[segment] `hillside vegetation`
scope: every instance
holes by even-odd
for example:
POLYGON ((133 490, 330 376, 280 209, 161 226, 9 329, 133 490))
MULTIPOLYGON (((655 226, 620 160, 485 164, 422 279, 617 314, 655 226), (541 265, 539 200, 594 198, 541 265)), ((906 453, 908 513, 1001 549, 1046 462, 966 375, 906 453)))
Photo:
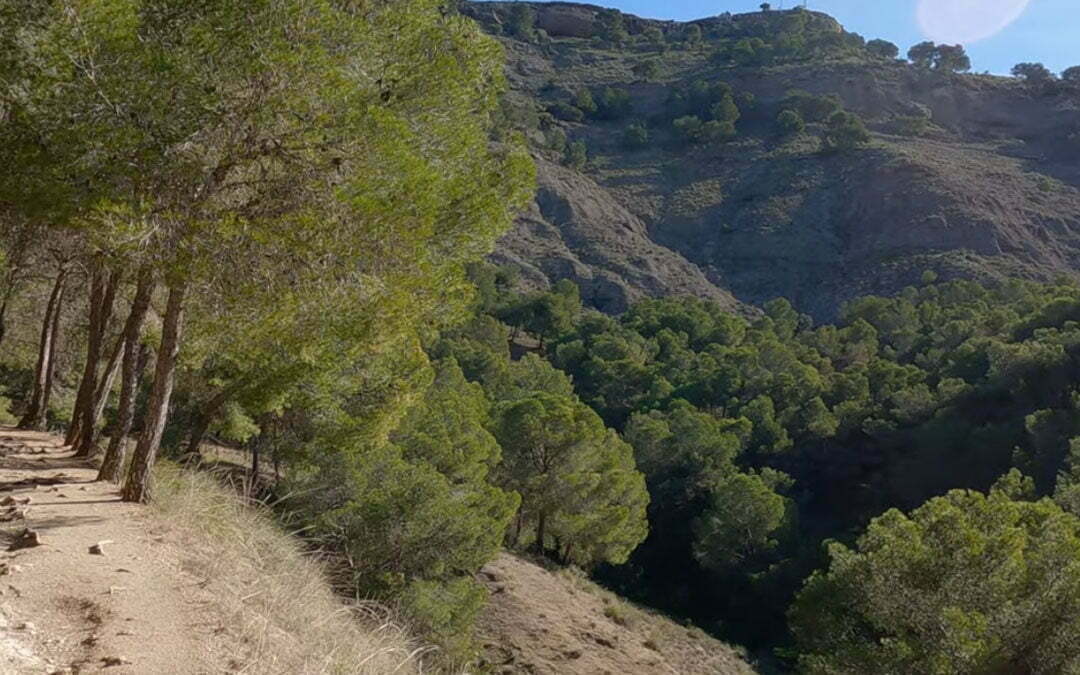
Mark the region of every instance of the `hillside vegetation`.
POLYGON ((621 312, 635 299, 687 293, 731 304, 731 297, 756 305, 780 296, 818 318, 835 318, 841 302, 863 294, 897 292, 931 268, 943 279, 1020 277, 1045 280, 1072 273, 1078 262, 1080 215, 1080 85, 1075 77, 1000 77, 962 73, 971 66, 961 52, 916 50, 913 63, 896 59, 909 48, 850 34, 826 14, 799 10, 718 16, 687 23, 653 21, 577 3, 480 3, 463 6, 506 46, 511 93, 504 107, 509 125, 527 132, 540 170, 536 202, 499 245, 496 261, 516 264, 534 287, 566 277, 580 284, 586 302, 607 312, 621 312), (840 109, 855 115, 855 135, 842 140, 846 120, 829 118, 840 109))
MULTIPOLYGON (((193 538, 190 565, 212 577, 240 569, 244 578, 214 589, 230 630, 253 641, 299 639, 320 620, 379 653, 381 640, 338 614, 305 550, 326 564, 334 592, 390 609, 412 635, 390 640, 391 660, 409 643, 431 646, 402 660, 427 672, 726 672, 1051 674, 1077 672, 1080 663, 1080 286, 1072 279, 1080 198, 1070 154, 1078 77, 1051 78, 1028 63, 1015 80, 971 75, 963 47, 922 43, 901 63, 897 46, 852 35, 820 13, 767 11, 682 24, 652 22, 584 5, 300 0, 70 2, 0 0, 0 420, 29 432, 61 431, 72 467, 101 458, 94 488, 133 513, 156 503, 170 520, 230 541, 193 538), (200 467, 207 439, 225 446, 243 493, 302 541, 299 546, 205 483, 155 471, 159 456, 200 467)), ((361 672, 374 662, 315 633, 304 645, 264 655, 272 669, 361 672)))

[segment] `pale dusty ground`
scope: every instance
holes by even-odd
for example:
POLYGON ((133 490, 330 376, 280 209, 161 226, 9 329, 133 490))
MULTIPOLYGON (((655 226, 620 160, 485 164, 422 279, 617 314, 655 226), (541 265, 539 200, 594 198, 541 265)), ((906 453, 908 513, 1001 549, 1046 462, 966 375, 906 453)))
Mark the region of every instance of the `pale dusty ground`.
POLYGON ((3 524, 0 557, 0 674, 34 673, 186 674, 227 672, 229 664, 224 631, 207 608, 210 600, 197 579, 182 568, 176 542, 142 507, 120 502, 115 485, 95 482, 96 470, 86 462, 72 460, 57 438, 0 427, 0 504, 5 496, 31 499, 25 519, 3 524), (8 552, 9 541, 25 527, 38 531, 42 546, 8 552), (13 482, 58 477, 65 481, 55 486, 13 487, 13 482), (104 540, 104 555, 89 554, 89 547, 104 540))
POLYGON ((639 609, 581 577, 553 573, 527 561, 504 553, 483 568, 478 576, 492 594, 477 627, 491 672, 504 675, 752 675, 755 671, 736 650, 694 628, 684 627, 660 615, 639 609))

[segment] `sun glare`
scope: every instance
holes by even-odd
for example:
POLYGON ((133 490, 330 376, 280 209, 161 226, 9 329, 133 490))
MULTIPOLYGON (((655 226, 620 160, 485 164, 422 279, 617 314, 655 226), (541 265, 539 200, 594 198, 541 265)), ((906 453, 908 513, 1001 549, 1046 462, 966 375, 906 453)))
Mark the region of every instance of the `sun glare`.
POLYGON ((1031 0, 919 0, 917 14, 920 27, 927 38, 938 42, 947 43, 970 44, 994 36, 1021 16, 1031 0))

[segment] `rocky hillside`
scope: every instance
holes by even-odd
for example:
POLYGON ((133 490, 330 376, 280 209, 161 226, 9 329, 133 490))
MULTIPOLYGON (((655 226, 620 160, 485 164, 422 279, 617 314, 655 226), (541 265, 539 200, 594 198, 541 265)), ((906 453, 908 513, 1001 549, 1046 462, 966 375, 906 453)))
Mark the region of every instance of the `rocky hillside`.
POLYGON ((619 311, 638 297, 689 293, 714 298, 730 306, 784 296, 816 317, 830 318, 845 299, 868 293, 891 293, 921 280, 929 269, 940 278, 1018 276, 1042 280, 1076 272, 1080 259, 1080 87, 1058 83, 1038 85, 1009 78, 954 73, 945 68, 921 68, 880 53, 825 15, 801 10, 714 17, 687 24, 644 20, 584 4, 468 3, 462 9, 504 40, 513 92, 506 106, 509 124, 528 133, 539 164, 539 191, 534 205, 502 241, 495 260, 519 265, 527 282, 537 286, 567 276, 580 284, 585 299, 605 311, 619 311), (707 87, 726 82, 739 113, 733 129, 707 139, 689 140, 674 121, 696 111, 695 86, 709 104, 707 87), (868 144, 846 151, 826 151, 827 122, 813 116, 829 97, 864 121, 871 134, 868 144), (790 107, 805 113, 805 132, 784 131, 777 122, 779 113, 790 107), (598 110, 580 99, 587 90, 598 110), (792 89, 810 93, 792 99, 792 89))

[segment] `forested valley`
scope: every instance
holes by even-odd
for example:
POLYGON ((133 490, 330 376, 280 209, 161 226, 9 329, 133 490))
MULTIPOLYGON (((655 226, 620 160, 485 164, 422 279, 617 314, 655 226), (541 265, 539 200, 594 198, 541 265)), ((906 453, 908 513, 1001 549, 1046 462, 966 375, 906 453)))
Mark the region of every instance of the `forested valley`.
MULTIPOLYGON (((327 561, 339 593, 391 605, 417 637, 435 646, 424 665, 441 672, 499 672, 473 628, 491 598, 476 576, 502 550, 555 569, 577 569, 613 592, 735 644, 761 672, 854 673, 1066 673, 1080 671, 1080 284, 1070 275, 1050 283, 1012 278, 941 280, 931 268, 892 296, 855 296, 818 321, 781 297, 755 306, 677 292, 597 310, 569 278, 543 288, 488 256, 535 194, 538 152, 508 112, 503 49, 472 20, 434 0, 331 0, 0 2, 0 425, 63 433, 73 455, 100 461, 99 480, 116 483, 127 503, 152 503, 162 464, 202 468, 208 442, 245 452, 245 497, 270 506, 281 524, 327 561)), ((833 111, 829 153, 870 139, 858 119, 833 111)), ((683 91, 682 105, 699 95, 736 105, 729 87, 683 91)), ((686 121, 679 133, 716 135, 686 121)))

